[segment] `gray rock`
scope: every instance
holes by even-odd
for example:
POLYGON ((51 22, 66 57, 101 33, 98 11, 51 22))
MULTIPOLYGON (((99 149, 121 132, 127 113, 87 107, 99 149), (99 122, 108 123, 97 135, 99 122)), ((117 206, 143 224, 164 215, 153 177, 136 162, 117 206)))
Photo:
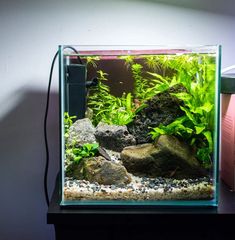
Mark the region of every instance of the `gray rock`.
POLYGON ((109 125, 105 123, 100 122, 96 127, 95 136, 100 145, 105 148, 108 149, 119 152, 121 152, 124 147, 137 144, 135 139, 134 136, 129 133, 126 126, 109 125))
POLYGON ((98 182, 99 184, 110 185, 120 185, 127 184, 131 182, 131 179, 125 167, 121 165, 107 160, 101 156, 98 157, 90 158, 83 159, 79 164, 73 164, 70 168, 67 175, 70 176, 70 175, 78 179, 82 179, 86 180, 90 182, 98 182))
POLYGON ((73 123, 71 127, 69 128, 67 142, 70 145, 82 145, 86 143, 94 143, 96 142, 95 135, 95 128, 92 124, 90 120, 91 119, 85 118, 84 119, 80 119, 73 123))
POLYGON ((123 149, 121 153, 121 159, 128 172, 132 173, 135 175, 153 177, 167 177, 179 179, 188 178, 194 178, 203 176, 206 174, 200 166, 197 160, 193 155, 190 150, 189 146, 184 143, 180 142, 176 137, 170 136, 162 135, 155 144, 143 144, 134 146, 130 146, 123 149))

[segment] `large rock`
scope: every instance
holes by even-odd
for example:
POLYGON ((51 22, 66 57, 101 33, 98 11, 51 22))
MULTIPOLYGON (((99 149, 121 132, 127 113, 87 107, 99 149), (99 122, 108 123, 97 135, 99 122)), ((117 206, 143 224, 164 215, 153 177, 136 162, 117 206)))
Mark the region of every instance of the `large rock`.
POLYGON ((94 143, 96 142, 95 135, 95 128, 92 124, 90 119, 86 118, 82 119, 80 119, 73 123, 71 127, 69 128, 68 133, 67 143, 70 145, 76 145, 80 146, 86 143, 94 143))
POLYGON ((130 146, 123 149, 121 153, 121 159, 128 172, 132 173, 135 175, 153 177, 170 177, 178 179, 189 178, 194 178, 204 176, 205 172, 201 168, 197 160, 191 152, 189 147, 185 144, 172 136, 161 135, 155 145, 148 143, 134 146, 130 146))
POLYGON ((200 166, 199 162, 197 160, 193 155, 192 153, 192 149, 185 143, 181 141, 177 140, 179 139, 174 136, 168 135, 161 135, 155 143, 155 146, 160 148, 163 151, 168 152, 172 155, 173 159, 174 157, 180 159, 186 163, 192 168, 196 168, 200 166))
POLYGON ((154 145, 152 144, 146 143, 148 144, 143 144, 134 146, 130 146, 123 149, 121 153, 121 159, 124 165, 128 171, 136 175, 156 176, 160 176, 162 174, 161 173, 160 169, 155 166, 157 162, 155 159, 158 153, 159 153, 159 149, 154 147, 154 145))
POLYGON ((124 147, 137 144, 136 143, 136 141, 133 135, 129 134, 129 133, 126 126, 109 125, 105 123, 100 122, 97 126, 96 129, 95 136, 100 145, 101 146, 107 149, 109 149, 117 152, 121 152, 124 147))
POLYGON ((122 185, 127 184, 131 182, 131 179, 125 167, 120 164, 115 163, 107 160, 101 156, 98 157, 90 158, 83 159, 79 164, 73 164, 68 170, 68 176, 72 175, 71 176, 78 179, 83 179, 87 180, 91 182, 98 182, 99 184, 110 185, 122 185))
POLYGON ((185 113, 179 107, 184 103, 176 97, 169 93, 175 92, 179 92, 186 91, 181 85, 176 85, 168 90, 158 94, 151 99, 146 102, 147 106, 142 111, 138 112, 134 120, 127 126, 130 133, 136 138, 137 144, 152 142, 151 137, 149 134, 151 127, 158 127, 160 124, 167 125, 174 121, 177 118, 183 115, 185 113))

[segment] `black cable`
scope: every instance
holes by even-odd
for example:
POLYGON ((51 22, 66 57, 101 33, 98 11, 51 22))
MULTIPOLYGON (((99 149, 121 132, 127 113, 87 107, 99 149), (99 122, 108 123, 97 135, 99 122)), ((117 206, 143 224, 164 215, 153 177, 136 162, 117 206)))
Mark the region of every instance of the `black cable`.
MULTIPOLYGON (((71 46, 65 46, 64 45, 63 50, 67 48, 71 49, 72 50, 77 54, 78 54, 78 51, 74 48, 71 46)), ((80 64, 83 64, 80 57, 78 55, 77 58, 80 64)))
POLYGON ((53 70, 56 58, 57 58, 59 51, 57 51, 53 59, 51 66, 49 78, 47 93, 46 107, 45 111, 44 124, 44 137, 45 141, 46 155, 46 162, 44 174, 44 190, 47 206, 49 206, 49 197, 47 185, 48 168, 49 166, 49 150, 47 136, 47 121, 49 105, 50 97, 50 93, 52 78, 53 70))
MULTIPOLYGON (((48 174, 49 162, 49 150, 47 136, 47 122, 49 106, 50 98, 50 91, 51 87, 52 77, 55 61, 59 53, 59 51, 58 50, 54 56, 51 66, 49 78, 47 93, 46 106, 45 110, 44 123, 44 136, 46 152, 46 162, 44 174, 44 190, 47 206, 49 206, 49 197, 47 183, 48 174)), ((63 50, 67 48, 71 49, 72 50, 77 54, 78 54, 77 50, 74 48, 70 46, 65 46, 64 45, 63 50)), ((83 64, 80 57, 78 55, 77 58, 80 64, 83 64)))

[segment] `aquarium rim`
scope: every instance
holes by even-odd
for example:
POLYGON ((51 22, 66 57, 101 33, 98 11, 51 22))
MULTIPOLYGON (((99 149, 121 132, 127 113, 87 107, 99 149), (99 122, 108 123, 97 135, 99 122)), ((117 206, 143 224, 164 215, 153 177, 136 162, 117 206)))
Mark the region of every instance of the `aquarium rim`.
POLYGON ((160 200, 146 201, 128 200, 124 201, 120 200, 113 200, 109 201, 95 200, 94 201, 88 200, 62 200, 59 205, 63 208, 72 208, 85 209, 89 208, 90 209, 104 209, 102 208, 111 209, 132 209, 136 208, 141 209, 154 209, 166 207, 167 209, 178 208, 186 209, 189 208, 211 208, 216 209, 218 206, 218 202, 214 199, 210 199, 212 200, 160 200))
POLYGON ((60 126, 59 130, 60 142, 59 140, 60 148, 59 156, 60 158, 60 170, 59 179, 61 184, 59 189, 59 194, 63 202, 64 200, 64 195, 61 190, 63 185, 64 185, 64 174, 60 174, 64 172, 64 164, 63 157, 65 152, 64 148, 65 144, 63 136, 64 136, 64 106, 63 104, 64 94, 62 89, 63 83, 62 84, 64 73, 64 68, 62 67, 63 57, 62 51, 65 49, 65 46, 59 46, 59 51, 58 49, 59 55, 59 107, 59 126, 60 126))
POLYGON ((59 48, 62 52, 68 46, 72 46, 78 50, 79 54, 69 51, 63 52, 64 55, 74 56, 79 55, 87 56, 92 55, 135 55, 142 54, 153 55, 176 54, 198 53, 199 54, 213 54, 217 52, 217 50, 221 45, 218 44, 214 45, 157 45, 153 44, 139 45, 106 45, 100 44, 102 45, 59 45, 59 48))
POLYGON ((217 50, 216 65, 216 71, 215 76, 216 74, 215 85, 215 104, 216 102, 215 109, 215 113, 214 118, 215 124, 214 135, 214 139, 216 139, 216 141, 214 141, 214 158, 215 156, 214 162, 215 166, 214 167, 214 176, 215 196, 215 200, 218 206, 219 200, 220 202, 219 194, 220 190, 219 177, 219 169, 221 148, 221 121, 222 117, 220 92, 221 86, 221 63, 222 51, 222 47, 223 46, 219 45, 217 50))

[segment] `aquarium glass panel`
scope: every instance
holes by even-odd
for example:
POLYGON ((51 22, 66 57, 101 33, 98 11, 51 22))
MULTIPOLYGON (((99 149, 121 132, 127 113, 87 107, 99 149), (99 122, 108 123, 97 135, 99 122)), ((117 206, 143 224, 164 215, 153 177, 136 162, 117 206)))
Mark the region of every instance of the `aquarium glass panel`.
POLYGON ((115 206, 208 206, 217 206, 218 198, 219 126, 219 115, 220 46, 169 47, 165 46, 59 46, 60 87, 61 173, 61 206, 96 206, 100 205, 115 206))

